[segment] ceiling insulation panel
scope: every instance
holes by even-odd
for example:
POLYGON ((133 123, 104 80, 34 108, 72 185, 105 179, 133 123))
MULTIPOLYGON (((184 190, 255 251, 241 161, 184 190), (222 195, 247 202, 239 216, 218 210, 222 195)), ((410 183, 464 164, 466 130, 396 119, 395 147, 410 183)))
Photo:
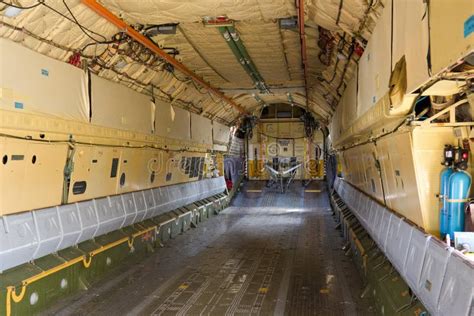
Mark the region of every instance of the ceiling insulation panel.
MULTIPOLYGON (((204 27, 202 23, 202 17, 225 15, 235 21, 235 26, 241 34, 245 46, 265 80, 275 88, 268 100, 285 100, 287 91, 303 86, 299 36, 297 30, 279 30, 278 19, 297 16, 294 0, 205 0, 199 1, 151 0, 138 2, 126 0, 100 0, 101 4, 131 25, 145 25, 167 23, 180 23, 176 34, 154 36, 153 40, 163 47, 176 48, 179 52, 176 58, 184 63, 191 70, 219 89, 254 89, 252 81, 232 53, 217 29, 204 27)), ((71 20, 70 21, 42 5, 30 10, 23 10, 17 17, 9 18, 0 13, 1 20, 0 37, 6 37, 45 55, 67 62, 73 54, 79 51, 85 61, 99 60, 100 68, 94 72, 101 77, 117 82, 145 94, 152 95, 164 102, 172 102, 175 106, 180 107, 227 124, 239 117, 239 113, 191 82, 180 72, 169 73, 160 62, 147 63, 140 60, 143 51, 134 57, 128 42, 120 44, 117 50, 113 45, 95 44, 72 20, 70 13, 61 1, 46 1, 50 6, 71 20)), ((328 1, 324 0, 305 0, 305 23, 310 82, 308 106, 318 115, 326 119, 332 115, 333 109, 353 73, 354 66, 345 71, 343 66, 334 67, 334 55, 329 67, 320 63, 318 56, 320 51, 318 26, 351 36, 359 31, 363 39, 368 39, 382 6, 388 1, 375 1, 373 8, 368 8, 365 0, 328 1), (336 71, 337 82, 344 82, 335 94, 334 86, 326 85, 317 79, 325 71, 336 71)), ((95 32, 92 36, 97 41, 111 40, 120 30, 82 4, 80 0, 67 0, 69 8, 81 25, 95 32)), ((242 106, 250 108, 256 105, 252 97, 240 98, 242 106)), ((19 0, 20 4, 26 6, 34 4, 35 0, 19 0)), ((307 104, 304 93, 295 97, 303 104, 307 104)), ((226 92, 229 97, 237 97, 236 93, 226 92)))

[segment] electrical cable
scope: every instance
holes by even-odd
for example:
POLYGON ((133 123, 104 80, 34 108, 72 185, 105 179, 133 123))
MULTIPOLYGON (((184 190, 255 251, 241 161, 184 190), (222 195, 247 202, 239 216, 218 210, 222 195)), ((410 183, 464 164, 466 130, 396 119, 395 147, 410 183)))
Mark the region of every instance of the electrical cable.
MULTIPOLYGON (((62 2, 70 14, 74 21, 71 21, 69 18, 68 20, 74 23, 80 28, 83 33, 93 40, 97 42, 101 42, 101 41, 96 39, 86 32, 87 31, 98 36, 103 38, 104 41, 107 41, 107 38, 101 34, 91 30, 83 26, 82 25, 76 18, 75 16, 72 12, 69 6, 67 5, 66 0, 63 0, 62 2)), ((67 17, 65 15, 61 14, 63 17, 67 17)))
MULTIPOLYGON (((65 0, 62 1, 67 10, 72 17, 71 18, 49 5, 43 0, 37 0, 38 2, 32 6, 24 7, 19 6, 0 0, 0 3, 21 9, 32 9, 41 5, 42 5, 71 22, 77 25, 84 34, 95 42, 86 44, 80 51, 80 56, 93 59, 93 56, 88 56, 83 53, 86 48, 93 45, 101 44, 107 45, 119 42, 124 38, 107 40, 105 36, 89 29, 81 24, 77 19, 68 5, 65 0), (90 34, 94 34, 104 39, 103 41, 99 40, 90 34)), ((12 26, 0 21, 0 23, 7 26, 15 29, 15 30, 23 32, 39 40, 61 49, 72 52, 76 52, 76 50, 68 47, 62 46, 46 39, 36 35, 25 29, 12 26)), ((100 67, 110 70, 121 76, 125 76, 132 81, 136 81, 136 80, 123 73, 119 73, 112 68, 99 63, 98 63, 100 67)), ((194 86, 199 93, 203 94, 207 94, 211 96, 211 100, 215 103, 218 103, 210 93, 201 91, 193 81, 194 86)), ((201 112, 204 110, 188 102, 181 102, 189 107, 197 110, 197 112, 201 112)), ((179 81, 187 84, 189 80, 184 80, 176 76, 175 72, 171 72, 175 79, 179 81)), ((147 86, 141 86, 143 83, 134 83, 128 82, 143 89, 147 86)), ((161 92, 170 98, 170 96, 160 88, 157 87, 161 92)))
POLYGON ((342 11, 343 4, 344 0, 340 0, 339 5, 338 12, 336 20, 336 25, 339 25, 341 15, 342 11))
POLYGON ((37 0, 37 3, 33 5, 29 6, 22 6, 16 5, 12 3, 8 3, 2 0, 0 0, 0 3, 4 4, 7 6, 23 10, 26 10, 35 8, 43 4, 45 0, 37 0))
POLYGON ((259 131, 256 132, 260 135, 262 135, 271 138, 273 138, 279 140, 294 140, 307 138, 306 136, 298 137, 280 137, 269 135, 259 131))
POLYGON ((97 146, 117 148, 124 148, 141 149, 145 148, 156 149, 161 151, 170 152, 203 152, 201 151, 194 150, 190 150, 187 148, 176 149, 172 149, 165 147, 158 147, 150 145, 142 145, 138 146, 132 145, 117 145, 98 143, 77 141, 71 138, 66 140, 54 140, 38 139, 28 136, 23 137, 4 133, 0 133, 0 137, 4 137, 14 139, 39 142, 46 143, 57 143, 73 145, 79 144, 77 145, 97 146))

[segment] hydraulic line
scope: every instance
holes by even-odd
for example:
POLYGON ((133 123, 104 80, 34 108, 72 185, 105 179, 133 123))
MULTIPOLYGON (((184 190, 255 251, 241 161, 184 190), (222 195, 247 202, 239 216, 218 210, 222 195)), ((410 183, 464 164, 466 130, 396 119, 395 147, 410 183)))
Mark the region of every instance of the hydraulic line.
POLYGON ((269 90, 265 83, 263 78, 257 69, 257 68, 251 59, 245 47, 240 39, 239 35, 236 29, 232 26, 226 26, 218 28, 220 32, 228 44, 233 53, 249 76, 250 76, 256 87, 262 92, 269 93, 269 90))

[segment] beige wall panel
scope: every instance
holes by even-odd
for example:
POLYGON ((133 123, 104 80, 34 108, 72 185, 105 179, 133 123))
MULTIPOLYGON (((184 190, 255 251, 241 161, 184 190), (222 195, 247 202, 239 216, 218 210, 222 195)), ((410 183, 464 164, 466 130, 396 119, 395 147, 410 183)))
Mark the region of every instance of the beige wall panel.
POLYGON ((375 145, 372 143, 371 143, 360 146, 360 154, 362 158, 363 171, 364 175, 364 179, 365 183, 363 187, 364 192, 378 200, 379 202, 384 203, 384 199, 382 187, 381 177, 379 171, 377 167, 377 154, 375 145))
POLYGON ((357 118, 357 73, 349 82, 345 90, 344 91, 341 104, 337 105, 343 107, 342 112, 342 126, 347 129, 353 121, 357 118))
POLYGON ((366 48, 359 62, 358 78, 359 88, 358 90, 357 113, 358 118, 374 105, 387 93, 391 70, 390 60, 391 42, 391 3, 389 0, 385 6, 366 48))
MULTIPOLYGON (((292 137, 296 138, 300 138, 305 136, 304 123, 300 122, 295 122, 291 124, 291 127, 292 137)), ((315 137, 316 139, 319 135, 319 133, 315 133, 315 137)))
POLYGON ((191 138, 190 112, 180 108, 171 106, 170 104, 162 101, 155 101, 156 106, 155 123, 155 134, 161 136, 176 139, 186 140, 190 140, 191 138))
POLYGON ((429 39, 427 7, 427 3, 423 1, 403 0, 398 0, 393 2, 393 50, 392 63, 393 67, 404 55, 406 59, 407 69, 407 93, 411 93, 420 85, 429 79, 427 59, 429 39))
POLYGON ((379 154, 379 160, 381 164, 384 182, 385 196, 387 205, 394 210, 412 221, 423 228, 424 222, 419 201, 419 197, 412 152, 412 142, 410 132, 403 132, 382 138, 377 144, 377 151, 379 154))
POLYGON ((202 116, 197 114, 191 113, 191 139, 195 142, 201 144, 212 144, 213 141, 212 136, 212 121, 202 116))
POLYGON ((288 138, 292 137, 292 130, 291 132, 292 123, 278 123, 278 137, 283 138, 288 138))
POLYGON ((97 125, 126 130, 150 134, 152 131, 152 105, 149 96, 137 92, 120 84, 93 75, 91 76, 92 94, 92 123, 97 125))
POLYGON ((331 138, 333 143, 335 143, 339 138, 343 132, 342 119, 343 106, 342 105, 342 99, 338 104, 336 108, 335 112, 332 118, 331 117, 330 132, 331 138))
POLYGON ((8 214, 46 207, 61 204, 64 177, 63 174, 67 156, 67 150, 68 146, 65 144, 51 144, 5 138, 0 138, 0 149, 2 161, 0 163, 0 216, 8 214))
POLYGON ((474 11, 474 2, 471 0, 430 0, 430 36, 432 69, 435 74, 444 68, 454 64, 460 58, 468 53, 473 51, 474 47, 474 32, 467 34, 467 26, 473 23, 472 18, 474 11))
MULTIPOLYGON (((117 189, 117 193, 121 193, 142 190, 152 187, 151 176, 152 172, 150 164, 154 162, 154 160, 158 160, 154 152, 158 153, 157 150, 148 149, 124 148, 121 152, 120 166, 118 174, 119 180, 117 189), (125 181, 121 184, 120 180, 123 173, 125 181)), ((157 182, 156 176, 155 174, 153 185, 157 182)))
POLYGON ((87 77, 84 71, 67 63, 58 61, 33 51, 19 44, 0 37, 0 107, 5 109, 40 113, 73 120, 88 121, 89 117, 89 101, 87 91, 87 77))
POLYGON ((107 147, 101 147, 82 145, 77 145, 73 160, 74 162, 74 170, 71 177, 71 182, 68 202, 74 202, 99 197, 116 194, 120 175, 121 148, 107 147), (86 192, 79 194, 74 194, 73 190, 75 182, 86 181, 87 185, 86 192), (116 168, 112 168, 115 164, 116 168))
POLYGON ((277 137, 278 135, 278 124, 274 123, 265 123, 263 124, 262 125, 263 129, 262 127, 264 133, 269 136, 277 137))
POLYGON ((215 121, 212 122, 213 126, 213 141, 219 143, 227 144, 229 141, 230 132, 230 128, 227 126, 219 123, 215 121))
POLYGON ((453 133, 453 129, 448 127, 430 128, 426 128, 418 127, 413 130, 413 154, 416 176, 418 180, 418 189, 423 216, 423 226, 427 232, 435 235, 439 235, 439 200, 435 195, 439 193, 440 177, 440 173, 444 167, 441 163, 443 159, 444 144, 458 145, 453 133))

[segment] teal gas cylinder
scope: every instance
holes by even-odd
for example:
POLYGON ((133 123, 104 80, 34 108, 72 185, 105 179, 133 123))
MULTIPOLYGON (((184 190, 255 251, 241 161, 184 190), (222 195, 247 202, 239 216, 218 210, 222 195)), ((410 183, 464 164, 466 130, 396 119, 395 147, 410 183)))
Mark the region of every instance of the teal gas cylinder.
POLYGON ((470 188, 472 180, 470 174, 462 170, 460 170, 453 173, 449 178, 448 190, 448 194, 446 201, 448 212, 448 232, 447 232, 450 236, 451 240, 454 240, 454 232, 459 231, 464 231, 465 217, 465 213, 464 211, 466 202, 469 195, 470 188))
POLYGON ((442 170, 440 174, 440 231, 440 235, 443 240, 448 231, 448 223, 449 225, 448 216, 448 206, 446 200, 448 194, 449 180, 450 176, 452 175, 454 171, 452 167, 447 167, 442 170))

